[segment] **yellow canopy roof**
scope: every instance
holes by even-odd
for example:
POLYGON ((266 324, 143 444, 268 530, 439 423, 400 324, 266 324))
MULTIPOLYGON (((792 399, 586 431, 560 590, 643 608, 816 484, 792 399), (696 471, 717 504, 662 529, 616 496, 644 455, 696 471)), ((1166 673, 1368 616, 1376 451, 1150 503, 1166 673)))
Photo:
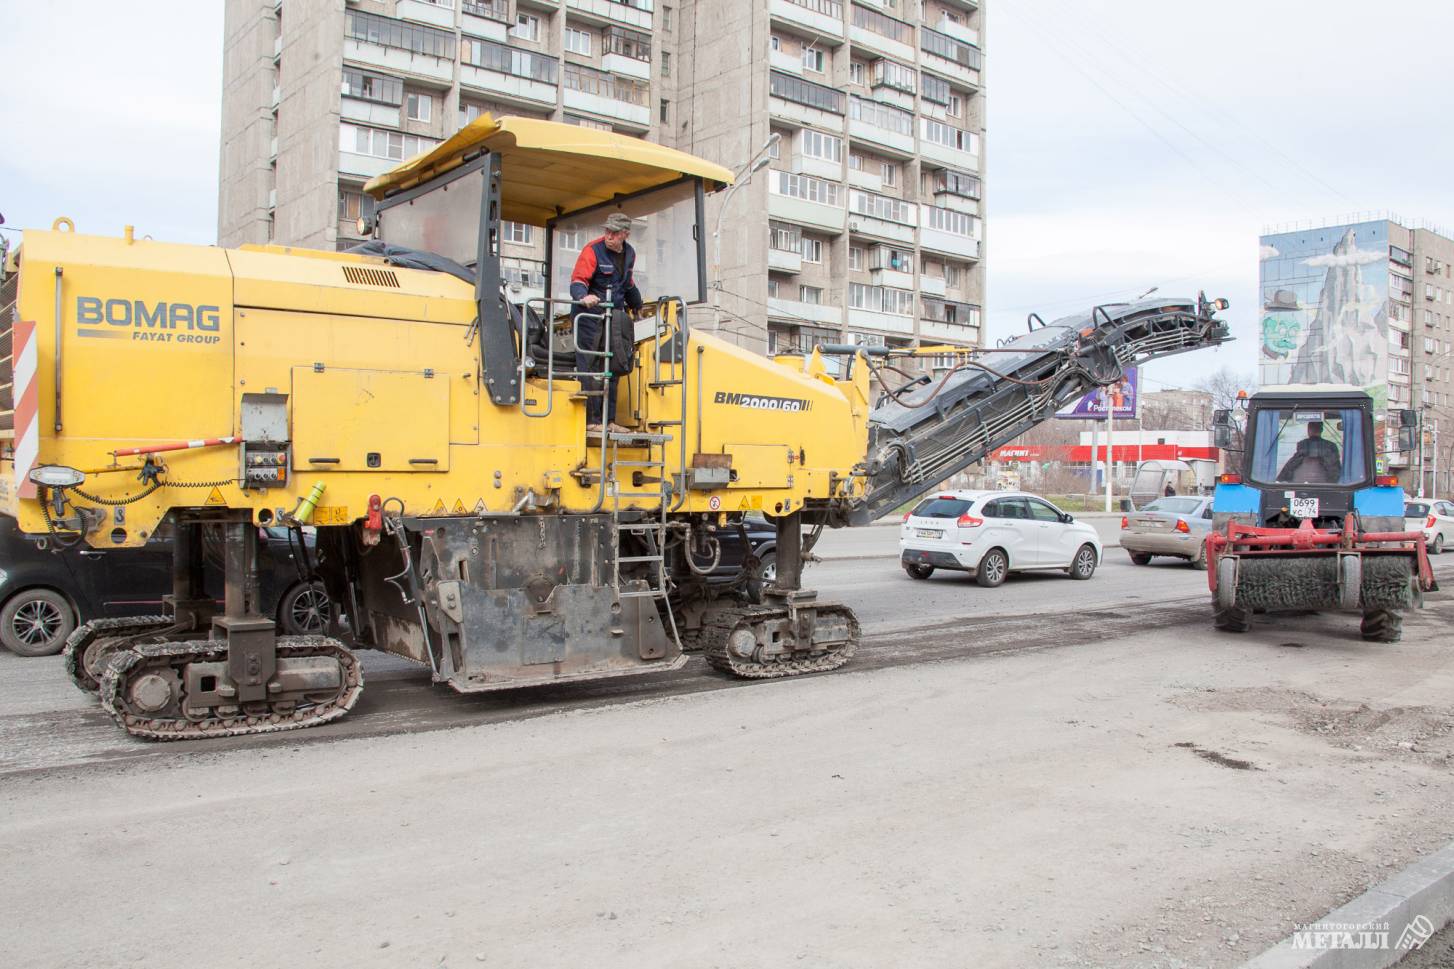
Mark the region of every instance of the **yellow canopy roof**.
POLYGON ((607 131, 529 118, 485 114, 468 124, 436 148, 368 181, 364 190, 377 199, 414 186, 461 164, 465 158, 483 149, 502 155, 502 215, 505 220, 540 225, 558 214, 566 214, 609 201, 614 197, 664 185, 685 176, 702 176, 710 192, 733 182, 731 171, 681 151, 607 131))

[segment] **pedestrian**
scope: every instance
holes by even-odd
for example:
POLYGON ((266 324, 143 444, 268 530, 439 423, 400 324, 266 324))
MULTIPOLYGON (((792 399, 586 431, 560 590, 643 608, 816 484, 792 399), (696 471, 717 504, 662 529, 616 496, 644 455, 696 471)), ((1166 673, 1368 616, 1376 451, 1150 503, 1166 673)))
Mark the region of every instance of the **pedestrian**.
MULTIPOLYGON (((630 217, 620 212, 614 212, 605 219, 602 236, 588 243, 581 251, 571 276, 571 297, 576 301, 575 318, 578 343, 577 370, 583 373, 601 373, 602 377, 581 377, 582 389, 587 391, 604 390, 604 396, 591 395, 586 399, 587 433, 622 432, 628 430, 614 422, 616 400, 614 376, 624 373, 629 360, 617 360, 620 333, 631 325, 621 307, 637 312, 642 308, 643 300, 634 280, 635 249, 627 242, 632 224, 630 217), (610 316, 613 333, 612 348, 602 346, 603 312, 610 316), (612 359, 579 350, 598 351, 613 349, 612 359)), ((627 349, 632 345, 628 338, 624 345, 627 349)))
POLYGON ((1168 482, 1165 488, 1164 496, 1169 497, 1175 496, 1177 493, 1173 483, 1168 482))

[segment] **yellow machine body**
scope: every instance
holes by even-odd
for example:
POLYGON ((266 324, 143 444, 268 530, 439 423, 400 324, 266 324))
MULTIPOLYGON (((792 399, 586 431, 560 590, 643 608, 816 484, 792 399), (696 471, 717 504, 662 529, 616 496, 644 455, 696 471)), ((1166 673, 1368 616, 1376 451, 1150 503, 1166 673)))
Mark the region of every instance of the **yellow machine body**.
MULTIPOLYGON (((270 247, 220 249, 39 230, 24 233, 15 337, 26 337, 26 384, 11 413, 27 424, 0 432, 0 509, 34 535, 52 528, 28 472, 37 467, 64 466, 86 474, 78 490, 113 502, 141 492, 143 456, 115 456, 119 450, 195 440, 241 437, 244 394, 284 395, 291 449, 281 484, 246 488, 236 443, 152 454, 167 485, 125 506, 101 505, 71 492, 74 504, 106 510, 106 523, 85 534, 93 546, 135 546, 145 543, 170 508, 247 508, 261 525, 280 521, 318 484, 325 486, 311 523, 342 524, 364 517, 371 496, 397 499, 408 516, 506 513, 525 505, 567 512, 657 506, 655 499, 610 496, 608 485, 574 475, 598 461, 599 447, 585 435, 585 406, 574 380, 529 378, 521 406, 493 404, 482 389, 473 289, 446 273, 392 267, 372 257, 270 247), (19 453, 26 434, 34 435, 34 452, 19 453)), ((730 480, 717 487, 682 488, 673 512, 793 511, 807 499, 852 495, 862 485, 852 471, 866 453, 868 390, 866 370, 846 382, 830 377, 818 358, 770 360, 701 331, 692 331, 687 344, 686 425, 667 429, 667 473, 685 482, 694 464, 730 467, 730 480)), ((619 421, 640 428, 682 413, 681 385, 653 389, 652 340, 641 343, 634 372, 617 381, 619 421)), ((680 326, 675 303, 659 307, 668 336, 680 326)))

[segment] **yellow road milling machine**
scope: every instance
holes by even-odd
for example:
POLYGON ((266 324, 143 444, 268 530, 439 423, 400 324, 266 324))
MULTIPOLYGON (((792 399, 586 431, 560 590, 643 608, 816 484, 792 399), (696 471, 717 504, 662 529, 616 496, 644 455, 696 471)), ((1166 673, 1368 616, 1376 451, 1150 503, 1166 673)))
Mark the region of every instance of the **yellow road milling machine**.
POLYGON ((466 693, 662 672, 682 665, 684 643, 728 675, 761 679, 835 669, 851 658, 860 634, 852 611, 799 588, 805 551, 820 529, 866 523, 913 499, 1136 362, 1224 342, 1228 333, 1205 298, 1108 305, 1046 326, 1033 316, 1027 332, 995 349, 958 353, 942 372, 905 381, 899 355, 929 352, 836 347, 769 359, 688 323, 707 301, 705 199, 732 181, 727 169, 638 139, 537 120, 483 116, 434 150, 372 180, 374 239, 355 254, 248 245, 232 250, 80 235, 64 224, 24 234, 1 287, 0 510, 49 547, 138 547, 162 532, 174 549, 173 590, 159 616, 92 621, 76 631, 63 653, 70 673, 132 735, 163 740, 236 735, 312 726, 344 715, 363 690, 357 646, 385 650, 429 666, 434 680, 466 693), (256 574, 259 528, 316 528, 316 545, 297 542, 301 568, 324 583, 337 609, 329 636, 283 636, 259 609, 256 574), (628 316, 617 293, 597 307, 572 304, 568 287, 574 256, 613 212, 630 217, 638 285, 658 298, 628 316), (543 227, 547 254, 544 296, 529 296, 501 276, 502 222, 543 227), (749 511, 767 516, 777 527, 776 576, 762 587, 754 560, 723 570, 721 543, 749 511), (600 391, 599 366, 615 372, 616 427, 588 433, 585 404, 600 391), (202 592, 203 562, 224 563, 223 603, 202 592), (584 321, 606 334, 581 347, 584 321))

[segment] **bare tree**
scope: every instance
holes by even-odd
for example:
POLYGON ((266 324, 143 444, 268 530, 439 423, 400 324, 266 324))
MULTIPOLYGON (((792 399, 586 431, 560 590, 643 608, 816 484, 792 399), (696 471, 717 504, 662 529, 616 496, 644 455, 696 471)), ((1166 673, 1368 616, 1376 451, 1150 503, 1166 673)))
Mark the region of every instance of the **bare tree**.
POLYGON ((1201 379, 1194 385, 1198 389, 1212 394, 1212 405, 1214 409, 1230 409, 1235 407, 1240 392, 1252 393, 1256 386, 1256 378, 1253 374, 1235 371, 1228 366, 1223 367, 1201 379))

